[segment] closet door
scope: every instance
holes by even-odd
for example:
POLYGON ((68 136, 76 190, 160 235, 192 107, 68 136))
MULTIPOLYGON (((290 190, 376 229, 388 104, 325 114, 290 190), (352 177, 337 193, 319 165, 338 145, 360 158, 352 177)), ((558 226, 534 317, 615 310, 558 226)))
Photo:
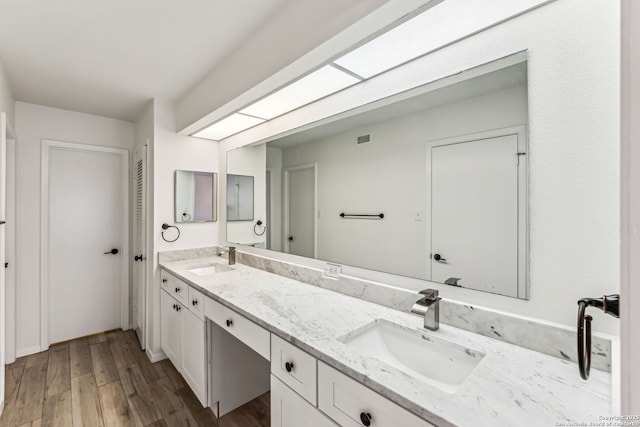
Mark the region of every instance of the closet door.
POLYGON ((133 179, 134 187, 133 192, 134 196, 133 247, 133 261, 132 270, 133 274, 132 305, 132 327, 136 333, 141 347, 144 351, 146 347, 145 325, 146 327, 146 269, 147 265, 146 260, 146 183, 147 179, 146 174, 146 160, 147 146, 143 145, 136 148, 134 152, 134 160, 133 179))

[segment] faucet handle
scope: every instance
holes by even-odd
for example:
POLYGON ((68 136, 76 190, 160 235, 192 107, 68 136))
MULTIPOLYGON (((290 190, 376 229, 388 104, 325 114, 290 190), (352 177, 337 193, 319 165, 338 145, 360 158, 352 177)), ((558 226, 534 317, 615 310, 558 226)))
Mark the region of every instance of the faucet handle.
POLYGON ((439 291, 435 289, 428 288, 418 292, 421 294, 425 295, 426 298, 432 300, 437 299, 439 294, 439 291))

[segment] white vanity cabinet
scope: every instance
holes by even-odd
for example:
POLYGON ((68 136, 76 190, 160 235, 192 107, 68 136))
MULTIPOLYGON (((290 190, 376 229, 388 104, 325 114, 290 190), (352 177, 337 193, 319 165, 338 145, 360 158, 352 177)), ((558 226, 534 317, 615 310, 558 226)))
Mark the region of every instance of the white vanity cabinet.
POLYGON ((317 359, 279 337, 271 333, 271 424, 275 427, 296 427, 302 425, 309 427, 314 427, 337 426, 317 409, 317 359))
POLYGON ((271 374, 271 390, 270 394, 271 410, 271 427, 298 427, 302 425, 306 427, 336 427, 337 425, 308 402, 291 389, 276 377, 271 374))
POLYGON ((191 304, 193 299, 197 298, 197 292, 190 291, 190 286, 166 272, 162 270, 161 275, 163 285, 161 295, 161 348, 176 368, 181 374, 203 406, 207 406, 207 375, 205 338, 206 340, 205 323, 202 316, 202 303, 191 304), (192 294, 194 298, 186 298, 192 294))
POLYGON ((359 427, 363 426, 382 427, 433 427, 433 425, 409 412, 358 382, 350 378, 322 362, 318 362, 318 405, 320 409, 344 427, 359 427))

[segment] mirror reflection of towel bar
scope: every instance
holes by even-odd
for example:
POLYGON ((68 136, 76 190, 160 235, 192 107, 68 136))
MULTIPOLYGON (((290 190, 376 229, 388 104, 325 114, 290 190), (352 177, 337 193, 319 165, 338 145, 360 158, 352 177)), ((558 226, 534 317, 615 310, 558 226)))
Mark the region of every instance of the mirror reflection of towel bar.
POLYGON ((385 218, 383 213, 375 214, 352 214, 340 213, 340 215, 339 216, 345 219, 363 218, 376 219, 381 219, 385 218))

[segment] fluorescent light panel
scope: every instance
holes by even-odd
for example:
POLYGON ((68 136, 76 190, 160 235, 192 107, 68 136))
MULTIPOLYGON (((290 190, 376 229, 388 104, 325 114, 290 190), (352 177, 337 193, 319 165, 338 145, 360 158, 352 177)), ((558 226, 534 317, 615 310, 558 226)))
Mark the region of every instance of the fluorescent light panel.
POLYGON ((365 78, 369 78, 388 70, 473 33, 540 3, 540 0, 494 0, 490 1, 446 0, 439 4, 336 60, 336 64, 365 78))
POLYGON ((240 111, 241 113, 263 118, 269 120, 283 114, 339 91, 360 81, 356 77, 339 70, 333 66, 327 65, 295 82, 285 87, 240 111))
POLYGON ((258 118, 249 116, 236 113, 211 125, 196 133, 192 136, 214 140, 220 140, 239 132, 264 122, 265 120, 258 118))

